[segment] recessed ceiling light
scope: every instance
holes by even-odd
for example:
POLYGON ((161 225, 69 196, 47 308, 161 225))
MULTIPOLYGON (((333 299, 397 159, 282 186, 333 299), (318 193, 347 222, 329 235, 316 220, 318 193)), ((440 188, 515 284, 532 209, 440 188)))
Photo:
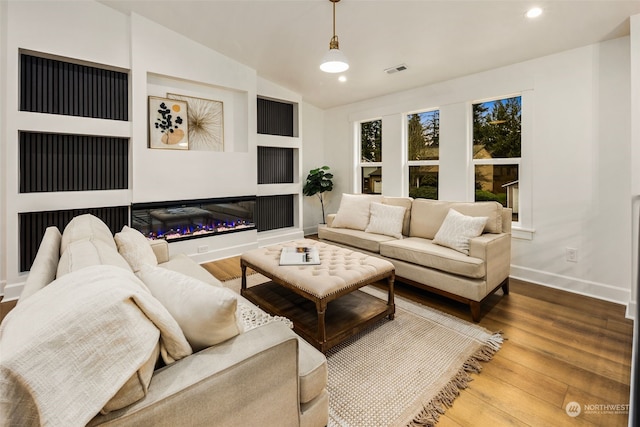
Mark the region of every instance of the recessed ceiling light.
POLYGON ((527 11, 526 16, 529 18, 534 18, 539 17, 542 13, 543 12, 541 8, 537 7, 533 7, 527 11))
POLYGON ((338 80, 341 82, 345 82, 347 81, 347 77, 343 75, 339 76, 338 80))

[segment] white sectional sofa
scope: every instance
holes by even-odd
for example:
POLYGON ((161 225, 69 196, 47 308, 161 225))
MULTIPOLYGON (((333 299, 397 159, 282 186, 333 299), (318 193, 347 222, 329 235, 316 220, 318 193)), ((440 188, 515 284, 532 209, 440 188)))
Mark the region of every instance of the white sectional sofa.
POLYGON ((170 256, 166 241, 149 242, 135 230, 123 230, 114 237, 104 223, 90 214, 74 217, 61 234, 56 227, 49 227, 45 233, 18 304, 3 321, 0 329, 0 425, 110 425, 143 426, 213 425, 226 426, 325 426, 328 421, 327 367, 324 355, 296 335, 285 321, 273 318, 242 297, 223 287, 219 281, 185 255, 170 256))
POLYGON ((328 215, 326 224, 318 227, 318 239, 385 258, 394 264, 396 271, 396 280, 443 295, 469 305, 472 317, 475 322, 480 320, 482 302, 500 288, 508 295, 511 249, 511 209, 505 208, 497 202, 456 202, 373 195, 361 195, 343 194, 338 213, 328 215))

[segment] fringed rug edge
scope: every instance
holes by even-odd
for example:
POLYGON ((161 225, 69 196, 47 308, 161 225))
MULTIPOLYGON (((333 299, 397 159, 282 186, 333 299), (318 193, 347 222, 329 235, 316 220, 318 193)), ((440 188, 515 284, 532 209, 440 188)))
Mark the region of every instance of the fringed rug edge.
POLYGON ((501 332, 497 332, 492 334, 481 347, 468 358, 455 376, 430 400, 408 425, 411 427, 433 427, 438 423, 440 416, 444 414, 446 410, 452 406, 455 400, 459 395, 461 390, 467 388, 470 381, 472 381, 471 373, 480 373, 482 369, 481 362, 489 362, 500 348, 504 339, 501 332))

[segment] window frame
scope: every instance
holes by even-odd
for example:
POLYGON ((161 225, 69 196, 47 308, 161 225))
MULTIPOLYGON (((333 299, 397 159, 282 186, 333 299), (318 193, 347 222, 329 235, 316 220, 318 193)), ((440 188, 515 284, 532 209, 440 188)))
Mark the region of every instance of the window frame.
MULTIPOLYGON (((407 186, 406 191, 408 197, 411 186, 410 180, 410 167, 415 166, 438 166, 438 187, 439 187, 440 167, 440 150, 438 150, 438 160, 409 160, 409 136, 408 132, 409 120, 410 115, 438 111, 438 121, 440 121, 440 107, 433 107, 431 108, 421 109, 408 112, 403 114, 404 136, 404 148, 403 157, 405 165, 404 168, 405 181, 407 186)), ((439 188, 438 189, 438 199, 426 199, 429 200, 439 200, 439 188)))
POLYGON ((382 131, 383 121, 382 117, 373 118, 360 120, 355 123, 356 124, 355 141, 356 151, 355 155, 357 160, 356 163, 356 171, 354 183, 354 189, 358 189, 360 194, 382 194, 382 190, 380 193, 364 193, 362 188, 363 178, 362 170, 366 167, 377 168, 383 169, 383 163, 382 146, 380 152, 381 162, 364 162, 362 156, 362 124, 379 120, 381 123, 381 144, 383 143, 382 138, 382 131))
POLYGON ((523 90, 523 91, 499 96, 475 100, 468 102, 469 120, 469 136, 468 140, 469 158, 469 166, 470 200, 475 201, 475 174, 476 166, 485 165, 518 165, 518 221, 512 221, 512 236, 521 239, 532 240, 535 232, 532 222, 532 210, 531 205, 532 195, 530 146, 531 142, 533 121, 532 116, 534 99, 533 90, 523 90), (481 103, 507 99, 519 96, 521 100, 521 124, 520 157, 484 159, 473 159, 473 105, 481 103))

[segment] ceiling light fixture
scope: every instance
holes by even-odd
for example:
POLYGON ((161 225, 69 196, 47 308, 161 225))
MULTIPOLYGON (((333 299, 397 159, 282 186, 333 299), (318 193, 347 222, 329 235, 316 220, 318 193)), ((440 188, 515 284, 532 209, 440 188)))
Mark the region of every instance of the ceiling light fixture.
POLYGON ((341 0, 328 0, 333 3, 333 36, 330 41, 329 46, 329 51, 324 56, 320 68, 322 71, 330 73, 337 73, 345 71, 349 68, 346 57, 339 49, 339 44, 335 29, 335 4, 341 0))
POLYGON ((533 7, 527 11, 526 16, 529 18, 534 18, 539 17, 542 13, 542 9, 538 7, 533 7))

